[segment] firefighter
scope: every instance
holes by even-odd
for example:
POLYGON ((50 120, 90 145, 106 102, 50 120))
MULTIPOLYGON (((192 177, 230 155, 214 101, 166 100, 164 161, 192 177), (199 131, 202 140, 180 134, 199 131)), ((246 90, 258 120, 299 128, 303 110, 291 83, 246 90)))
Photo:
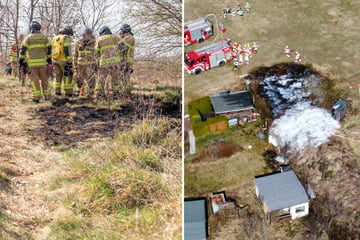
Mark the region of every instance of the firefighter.
POLYGON ((95 47, 95 53, 98 58, 99 64, 98 76, 96 89, 98 97, 105 94, 111 94, 115 91, 119 91, 119 77, 121 60, 119 47, 121 43, 120 37, 112 34, 111 30, 106 25, 100 28, 99 35, 101 36, 96 40, 95 47))
POLYGON ((134 35, 131 30, 131 26, 129 24, 125 24, 121 27, 120 32, 120 37, 121 41, 120 45, 121 63, 121 79, 124 89, 128 88, 127 87, 130 82, 130 76, 133 72, 134 53, 135 47, 135 39, 134 35))
POLYGON ((225 19, 227 15, 232 13, 232 11, 230 7, 226 7, 228 8, 223 9, 223 15, 225 19))
POLYGON ((65 93, 65 97, 73 97, 74 80, 73 82, 72 55, 72 47, 71 36, 73 36, 73 30, 69 25, 60 30, 60 34, 56 36, 52 39, 52 56, 53 64, 55 75, 55 93, 58 97, 62 95, 62 83, 65 93))
POLYGON ((18 48, 16 42, 12 44, 9 55, 10 56, 11 68, 13 69, 12 73, 13 71, 13 75, 16 79, 18 74, 17 68, 18 70, 18 66, 17 61, 18 63, 17 56, 17 52, 18 48))
POLYGON ((233 60, 234 65, 234 69, 235 71, 238 70, 239 64, 239 62, 237 58, 235 57, 233 60))
POLYGON ((289 58, 291 55, 291 50, 287 45, 284 50, 285 56, 287 56, 289 58))
POLYGON ((256 42, 254 42, 252 46, 252 49, 255 54, 257 54, 258 50, 258 46, 256 42))
POLYGON ((20 50, 19 66, 26 68, 29 67, 29 76, 32 88, 32 98, 34 103, 39 103, 42 93, 46 101, 50 99, 50 92, 47 75, 47 71, 46 64, 51 64, 51 47, 50 43, 48 39, 45 35, 41 33, 41 27, 40 23, 36 21, 32 21, 30 28, 30 34, 26 36, 22 43, 20 50))
POLYGON ((247 2, 246 1, 245 9, 247 13, 249 13, 251 8, 250 4, 247 2))
POLYGON ((245 53, 244 56, 245 63, 248 65, 250 62, 250 58, 248 53, 245 53))
POLYGON ((93 35, 93 31, 89 27, 85 27, 82 32, 82 38, 77 41, 76 40, 73 59, 74 72, 73 77, 79 90, 77 94, 82 95, 83 90, 84 86, 88 87, 90 91, 89 94, 92 94, 94 92, 96 77, 96 71, 97 69, 95 55, 95 44, 96 40, 93 35))
POLYGON ((295 63, 300 63, 302 61, 301 56, 299 52, 295 52, 296 56, 295 54, 295 63))
POLYGON ((236 9, 237 15, 242 16, 243 16, 243 11, 240 4, 237 6, 237 11, 236 9))
POLYGON ((243 54, 240 54, 239 57, 239 65, 243 65, 244 61, 244 59, 243 54))

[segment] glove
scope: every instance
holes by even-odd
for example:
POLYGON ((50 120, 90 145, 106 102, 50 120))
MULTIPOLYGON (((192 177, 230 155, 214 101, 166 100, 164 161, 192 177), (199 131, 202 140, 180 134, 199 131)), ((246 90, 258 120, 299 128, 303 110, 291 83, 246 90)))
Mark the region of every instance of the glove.
POLYGON ((49 65, 53 64, 52 63, 52 59, 51 58, 47 58, 47 60, 46 60, 49 65))

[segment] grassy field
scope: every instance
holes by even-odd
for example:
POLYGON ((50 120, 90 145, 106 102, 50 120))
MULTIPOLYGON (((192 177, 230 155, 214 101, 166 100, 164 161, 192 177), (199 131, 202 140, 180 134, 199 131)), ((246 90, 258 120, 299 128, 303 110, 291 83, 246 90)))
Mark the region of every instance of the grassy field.
MULTIPOLYGON (((256 41, 259 46, 259 53, 252 58, 250 65, 241 67, 237 72, 232 71, 232 64, 203 73, 199 76, 191 76, 185 73, 185 101, 215 93, 223 89, 233 89, 239 86, 239 76, 247 73, 253 68, 264 65, 270 66, 275 63, 286 61, 293 61, 293 58, 289 59, 284 56, 283 49, 287 44, 292 49, 300 52, 304 63, 311 63, 318 70, 332 76, 346 87, 350 86, 357 90, 359 82, 357 78, 360 74, 357 67, 360 63, 359 47, 357 43, 360 37, 355 23, 360 20, 360 2, 351 1, 325 1, 311 2, 303 0, 291 1, 275 1, 270 3, 263 1, 248 1, 251 5, 251 13, 240 17, 223 19, 221 10, 227 6, 235 8, 238 2, 229 0, 223 1, 185 0, 185 21, 210 14, 216 14, 219 21, 223 23, 227 30, 225 34, 220 33, 217 40, 230 38, 233 42, 246 43, 256 41)), ((185 51, 190 51, 210 43, 215 38, 211 38, 203 43, 185 48, 185 51)), ((240 1, 244 9, 245 1, 240 1)))
MULTIPOLYGON (((260 66, 270 66, 279 62, 294 61, 294 54, 291 59, 284 56, 283 49, 287 44, 292 50, 301 52, 303 63, 310 64, 319 72, 334 81, 336 87, 350 104, 346 119, 341 123, 342 131, 321 149, 311 151, 293 166, 297 171, 303 172, 304 166, 317 166, 307 170, 309 178, 320 198, 315 204, 312 212, 320 211, 324 202, 325 192, 331 193, 331 205, 335 209, 339 226, 348 224, 357 225, 357 211, 353 206, 358 203, 358 188, 357 179, 360 163, 360 149, 357 147, 360 141, 360 127, 359 120, 360 92, 359 69, 360 59, 358 42, 360 34, 356 29, 356 24, 360 19, 360 3, 353 1, 323 1, 311 2, 303 0, 266 2, 262 1, 249 1, 252 12, 241 17, 223 19, 222 9, 228 6, 234 9, 239 1, 191 0, 185 0, 185 21, 210 14, 215 14, 224 25, 228 32, 219 34, 217 40, 228 39, 242 44, 256 41, 259 46, 259 51, 251 60, 250 65, 243 66, 237 71, 233 71, 231 62, 224 67, 210 70, 197 76, 185 73, 185 103, 194 99, 214 94, 225 89, 234 91, 244 88, 241 76, 250 72, 260 66), (321 176, 319 157, 328 161, 325 181, 321 176)), ((191 157, 186 161, 185 184, 185 192, 189 195, 204 195, 216 190, 226 190, 233 193, 241 204, 250 204, 252 209, 257 208, 258 204, 254 199, 254 191, 251 177, 265 170, 262 156, 263 148, 256 150, 240 152, 230 157, 207 163, 193 163, 191 157), (248 196, 242 200, 240 196, 248 196)), ((259 226, 258 239, 327 239, 326 234, 319 232, 320 226, 318 220, 306 219, 288 224, 272 225, 267 228, 266 238, 262 237, 263 228, 259 226)), ((212 232, 212 239, 249 239, 242 228, 245 217, 238 219, 230 219, 212 232)), ((232 135, 233 140, 228 138, 228 142, 244 139, 243 145, 251 141, 251 135, 229 130, 226 134, 232 135)), ((197 140, 198 150, 218 139, 218 135, 208 135, 197 140)), ((332 239, 344 239, 335 234, 346 232, 332 226, 326 230, 332 239)), ((215 41, 214 37, 201 44, 186 47, 184 51, 191 51, 215 41)), ((246 1, 240 1, 243 9, 246 1)), ((219 139, 227 139, 222 135, 219 139)))
POLYGON ((173 72, 180 69, 160 71, 157 65, 146 63, 133 77, 133 88, 134 97, 117 100, 109 106, 106 102, 99 102, 95 105, 84 98, 69 101, 55 100, 34 105, 31 101, 30 87, 20 88, 14 79, 0 75, 0 95, 2 100, 0 104, 0 154, 1 158, 0 167, 0 239, 181 239, 181 195, 182 191, 181 138, 181 123, 178 103, 180 80, 173 72))

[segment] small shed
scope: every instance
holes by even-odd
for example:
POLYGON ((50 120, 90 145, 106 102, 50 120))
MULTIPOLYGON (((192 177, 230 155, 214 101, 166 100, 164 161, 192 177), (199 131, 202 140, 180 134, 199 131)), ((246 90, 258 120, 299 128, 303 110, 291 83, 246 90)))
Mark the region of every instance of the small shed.
POLYGON ((291 219, 291 220, 308 215, 309 211, 309 198, 305 189, 293 170, 286 170, 288 171, 279 172, 255 177, 255 182, 256 194, 263 206, 267 219, 271 222, 272 220, 277 221, 291 219))
POLYGON ((206 198, 202 199, 184 200, 184 240, 206 240, 208 235, 208 220, 207 209, 206 198))
POLYGON ((346 116, 346 111, 348 104, 345 100, 341 99, 338 99, 332 106, 332 115, 335 120, 340 121, 346 116))
POLYGON ((212 106, 214 111, 216 115, 226 115, 230 119, 240 119, 242 122, 244 119, 251 120, 253 117, 252 112, 253 114, 254 106, 251 97, 248 91, 244 91, 236 92, 231 93, 230 91, 221 91, 216 95, 210 96, 212 106))

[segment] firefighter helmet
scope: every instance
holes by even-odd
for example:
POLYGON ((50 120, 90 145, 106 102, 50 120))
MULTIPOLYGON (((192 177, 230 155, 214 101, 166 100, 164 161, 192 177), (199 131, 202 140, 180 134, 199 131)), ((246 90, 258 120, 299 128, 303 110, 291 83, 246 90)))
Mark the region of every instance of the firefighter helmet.
POLYGON ((128 33, 132 34, 131 27, 129 24, 123 24, 121 28, 120 29, 120 33, 123 34, 128 33))
POLYGON ((99 35, 102 36, 103 35, 107 35, 112 34, 112 33, 109 27, 107 26, 102 26, 99 31, 99 35))
POLYGON ((86 35, 87 34, 92 35, 93 33, 92 29, 88 27, 84 27, 84 29, 82 31, 82 35, 86 35))
POLYGON ((64 28, 60 30, 60 34, 66 35, 73 36, 74 33, 71 27, 69 26, 68 26, 64 27, 64 28))
POLYGON ((30 25, 30 31, 31 33, 38 32, 41 30, 41 25, 40 23, 36 21, 32 21, 30 25))

